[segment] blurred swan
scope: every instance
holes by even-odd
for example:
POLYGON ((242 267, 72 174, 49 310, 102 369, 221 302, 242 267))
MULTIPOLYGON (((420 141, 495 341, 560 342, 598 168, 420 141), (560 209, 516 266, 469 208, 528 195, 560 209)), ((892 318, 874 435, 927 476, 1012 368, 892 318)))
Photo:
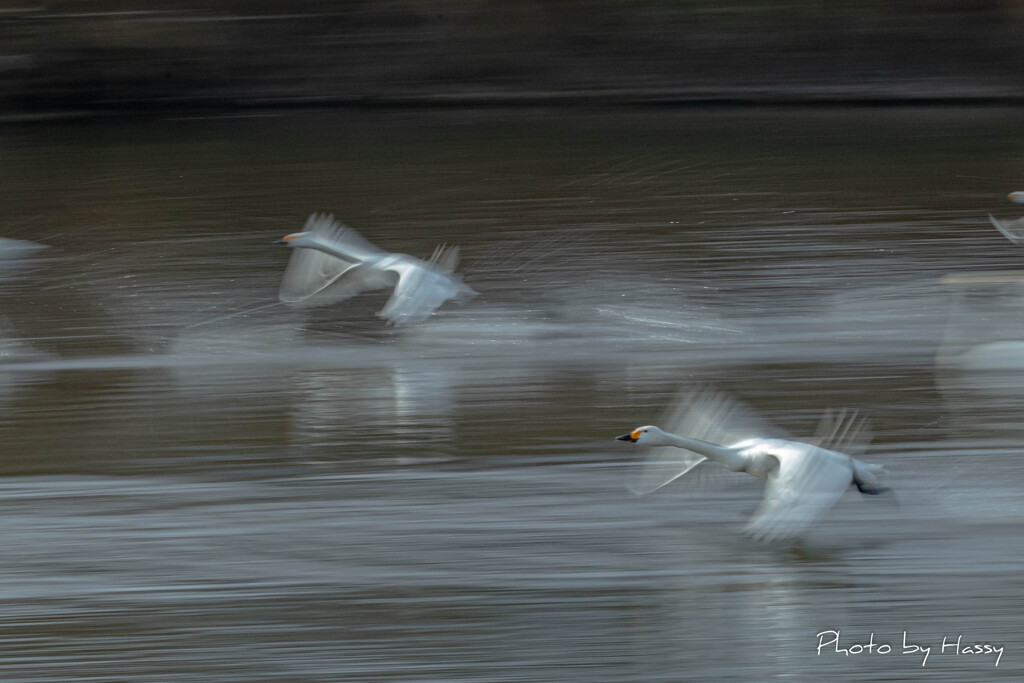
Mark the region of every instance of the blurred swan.
POLYGON ((0 280, 9 280, 19 277, 34 260, 30 257, 35 256, 47 246, 29 241, 16 239, 0 238, 0 280))
MULTIPOLYGON (((639 485, 633 488, 640 494, 653 491, 691 471, 706 460, 715 461, 730 471, 746 473, 766 481, 764 500, 743 530, 760 541, 795 537, 821 516, 853 485, 863 494, 876 495, 889 490, 879 484, 884 467, 862 462, 839 450, 862 448, 868 438, 866 421, 853 413, 824 414, 812 444, 783 438, 746 438, 728 445, 665 431, 653 425, 639 427, 616 439, 642 445, 674 447, 694 454, 670 461, 664 451, 657 451, 647 462, 639 485)), ((700 433, 728 433, 745 420, 749 426, 756 418, 749 409, 720 392, 705 390, 683 396, 681 410, 675 410, 676 422, 696 427, 700 433), (725 424, 714 423, 716 419, 724 420, 725 424)))
POLYGON ((0 238, 0 260, 4 260, 32 255, 33 254, 47 247, 44 245, 29 241, 16 239, 4 238, 0 238))
POLYGON ((1024 218, 1019 219, 1012 221, 1001 221, 995 218, 990 214, 988 217, 993 226, 1010 241, 1016 245, 1024 241, 1024 218))
POLYGON ((1024 191, 1015 191, 1008 194, 1009 201, 1016 203, 1024 203, 1024 191))
POLYGON ((295 248, 283 277, 279 292, 280 301, 287 303, 306 305, 321 305, 347 299, 366 291, 394 288, 393 294, 378 315, 392 325, 422 321, 446 301, 473 296, 477 293, 462 282, 461 276, 454 272, 458 264, 459 252, 457 247, 438 246, 429 262, 408 255, 386 252, 373 245, 356 232, 335 220, 333 215, 312 214, 301 232, 288 235, 277 242, 295 248))

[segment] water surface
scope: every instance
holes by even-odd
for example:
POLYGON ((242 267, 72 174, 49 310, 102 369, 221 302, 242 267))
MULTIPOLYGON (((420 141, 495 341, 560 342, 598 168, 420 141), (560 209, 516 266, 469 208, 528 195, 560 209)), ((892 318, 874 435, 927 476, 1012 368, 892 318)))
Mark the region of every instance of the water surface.
POLYGON ((1021 676, 1022 545, 1020 340, 1015 285, 961 290, 944 276, 1021 269, 1024 255, 991 228, 985 215, 1015 216, 1005 192, 1024 187, 1020 116, 1014 109, 895 109, 850 111, 716 110, 351 112, 10 126, 0 129, 4 237, 39 242, 48 248, 0 260, 0 437, 2 441, 0 594, 8 614, 0 628, 3 680, 634 681, 820 679, 957 681, 1021 676), (866 459, 888 466, 899 509, 849 494, 799 547, 754 544, 738 532, 760 498, 760 483, 737 476, 703 487, 679 485, 639 499, 626 490, 638 453, 611 437, 655 420, 678 387, 701 382, 735 393, 794 435, 808 437, 826 407, 858 408, 872 419, 876 438, 866 459), (322 309, 296 311, 274 302, 288 252, 271 241, 296 229, 311 211, 331 211, 386 249, 426 256, 441 242, 461 245, 466 279, 481 295, 418 326, 387 328, 374 315, 388 295, 372 294, 322 309), (891 642, 892 655, 815 655, 819 631, 841 630, 841 643, 891 642), (1002 645, 1004 657, 939 655, 942 638, 1002 645), (901 648, 904 630, 910 642, 934 647, 926 666, 901 648), (1009 343, 998 357, 984 350, 989 341, 1009 343))

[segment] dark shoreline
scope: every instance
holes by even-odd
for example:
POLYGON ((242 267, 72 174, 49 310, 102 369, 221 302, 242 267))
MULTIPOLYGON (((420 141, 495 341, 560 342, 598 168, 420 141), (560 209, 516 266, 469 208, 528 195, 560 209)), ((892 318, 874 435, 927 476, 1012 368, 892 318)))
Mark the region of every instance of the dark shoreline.
POLYGON ((262 0, 210 0, 199 5, 187 1, 53 0, 45 4, 0 10, 0 78, 0 120, 44 120, 212 111, 220 113, 320 108, 421 108, 563 106, 773 107, 1018 106, 1024 102, 1024 5, 1021 0, 929 0, 917 3, 873 3, 855 0, 839 6, 805 0, 777 4, 743 0, 708 3, 703 0, 557 0, 506 2, 495 0, 396 0, 387 2, 299 0, 283 5, 262 0))
POLYGON ((0 124, 44 123, 65 121, 200 115, 213 116, 249 115, 321 110, 360 110, 377 109, 402 110, 567 108, 574 109, 627 108, 730 109, 782 108, 803 109, 878 109, 907 107, 936 108, 948 107, 1015 108, 1024 106, 1024 95, 1000 94, 971 96, 932 94, 899 97, 883 94, 870 94, 843 96, 827 94, 692 94, 680 93, 618 91, 597 93, 583 92, 484 93, 301 98, 262 98, 247 100, 197 100, 143 101, 82 108, 61 108, 1 112, 0 124))

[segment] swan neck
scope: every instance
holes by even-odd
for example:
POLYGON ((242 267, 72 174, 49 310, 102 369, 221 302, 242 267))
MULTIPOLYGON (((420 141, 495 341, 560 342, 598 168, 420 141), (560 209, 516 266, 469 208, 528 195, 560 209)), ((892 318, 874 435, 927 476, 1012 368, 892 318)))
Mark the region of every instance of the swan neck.
POLYGON ((702 440, 670 433, 666 433, 667 439, 671 445, 682 449, 689 450, 721 464, 731 470, 740 471, 746 466, 745 458, 736 450, 723 446, 702 440))
POLYGON ((307 248, 311 248, 333 256, 348 263, 355 264, 361 263, 361 260, 353 255, 344 251, 337 245, 331 241, 314 238, 310 242, 307 248))

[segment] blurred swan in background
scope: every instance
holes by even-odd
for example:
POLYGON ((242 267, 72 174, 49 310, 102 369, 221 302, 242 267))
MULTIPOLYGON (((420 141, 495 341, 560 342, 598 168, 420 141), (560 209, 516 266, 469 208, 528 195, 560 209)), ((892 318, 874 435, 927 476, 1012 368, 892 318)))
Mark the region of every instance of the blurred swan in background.
POLYGON ((0 280, 10 280, 21 276, 29 266, 35 263, 36 259, 32 258, 48 247, 38 243, 25 240, 5 238, 0 238, 0 280))
POLYGON ((993 226, 1010 241, 1016 245, 1024 241, 1024 218, 1019 219, 1012 221, 1000 221, 989 214, 989 219, 993 226))
POLYGON ((355 231, 335 220, 333 215, 311 214, 302 232, 287 235, 277 242, 295 248, 283 277, 279 292, 280 300, 286 303, 317 306, 345 300, 363 292, 394 287, 394 292, 378 315, 392 325, 422 321, 446 301, 474 296, 476 292, 462 282, 461 276, 455 273, 459 256, 458 247, 438 246, 429 262, 403 254, 385 252, 369 242, 355 231))
POLYGON ((0 260, 4 260, 29 256, 47 247, 41 244, 25 240, 5 238, 0 238, 0 260))
POLYGON ((748 437, 727 445, 719 445, 716 440, 761 428, 771 435, 775 430, 764 424, 751 409, 720 392, 704 389, 681 395, 664 423, 679 431, 692 427, 697 436, 683 436, 652 425, 639 427, 617 439, 658 447, 650 454, 639 479, 632 488, 642 494, 656 490, 694 469, 708 459, 734 472, 745 472, 766 481, 764 500, 743 530, 760 541, 796 537, 831 507, 852 484, 863 494, 876 495, 889 490, 879 484, 884 467, 862 462, 843 451, 862 451, 871 439, 866 421, 853 412, 826 413, 821 419, 814 440, 807 442, 761 436, 748 437), (672 448, 690 452, 681 457, 668 454, 672 448))
MULTIPOLYGON (((990 214, 988 217, 993 226, 1002 234, 1013 243, 1018 244, 1024 241, 1024 218, 1011 221, 1001 221, 995 218, 990 214)), ((1007 199, 1014 203, 1024 203, 1024 191, 1015 191, 1008 194, 1007 199)))

